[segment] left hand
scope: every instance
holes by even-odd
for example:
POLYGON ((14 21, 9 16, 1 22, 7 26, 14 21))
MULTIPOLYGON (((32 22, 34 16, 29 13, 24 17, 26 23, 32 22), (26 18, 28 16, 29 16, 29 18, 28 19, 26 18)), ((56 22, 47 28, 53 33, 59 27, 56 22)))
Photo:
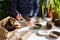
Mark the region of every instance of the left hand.
POLYGON ((22 15, 20 14, 19 13, 16 17, 17 20, 19 20, 23 19, 22 15))

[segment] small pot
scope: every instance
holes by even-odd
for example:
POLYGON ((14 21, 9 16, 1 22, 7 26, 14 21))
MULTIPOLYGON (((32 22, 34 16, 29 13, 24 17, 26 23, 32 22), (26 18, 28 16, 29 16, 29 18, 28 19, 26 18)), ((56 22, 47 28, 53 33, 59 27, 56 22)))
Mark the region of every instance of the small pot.
POLYGON ((50 32, 49 36, 53 38, 58 38, 60 36, 60 32, 55 31, 51 31, 53 32, 50 32))
POLYGON ((40 24, 34 24, 36 25, 32 28, 39 29, 43 26, 40 24))
POLYGON ((36 22, 40 23, 41 19, 42 18, 38 17, 36 19, 37 21, 36 22))

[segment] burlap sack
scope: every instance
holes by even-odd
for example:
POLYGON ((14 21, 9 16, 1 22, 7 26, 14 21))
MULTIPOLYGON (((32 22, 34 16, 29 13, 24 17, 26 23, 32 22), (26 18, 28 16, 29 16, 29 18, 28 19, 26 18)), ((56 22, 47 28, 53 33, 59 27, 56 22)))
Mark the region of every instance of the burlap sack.
POLYGON ((17 29, 21 28, 20 22, 19 24, 16 20, 16 19, 13 18, 9 16, 4 19, 0 21, 0 37, 3 37, 1 38, 6 39, 12 36, 14 31, 17 29))
POLYGON ((3 27, 4 27, 8 24, 10 24, 10 27, 21 28, 21 26, 19 22, 17 21, 15 21, 17 20, 13 18, 9 16, 4 19, 0 21, 0 26, 3 27))

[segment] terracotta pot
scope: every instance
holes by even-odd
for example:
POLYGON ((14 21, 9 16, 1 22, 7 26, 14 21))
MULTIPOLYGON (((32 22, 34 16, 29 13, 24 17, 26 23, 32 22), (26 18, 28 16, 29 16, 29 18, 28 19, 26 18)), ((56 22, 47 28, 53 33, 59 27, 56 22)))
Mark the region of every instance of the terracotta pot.
POLYGON ((53 18, 52 12, 51 11, 48 15, 49 18, 53 18))
POLYGON ((58 19, 58 14, 54 12, 53 14, 53 18, 56 19, 58 19))

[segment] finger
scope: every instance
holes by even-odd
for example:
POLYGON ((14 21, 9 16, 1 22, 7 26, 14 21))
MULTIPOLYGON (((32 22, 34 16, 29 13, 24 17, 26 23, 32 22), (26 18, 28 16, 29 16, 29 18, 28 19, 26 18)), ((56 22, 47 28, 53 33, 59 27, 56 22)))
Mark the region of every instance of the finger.
POLYGON ((19 16, 23 16, 19 13, 18 14, 19 16))
POLYGON ((18 15, 20 16, 18 17, 23 18, 21 14, 18 15))
POLYGON ((18 14, 16 17, 17 20, 20 20, 20 18, 18 14))

